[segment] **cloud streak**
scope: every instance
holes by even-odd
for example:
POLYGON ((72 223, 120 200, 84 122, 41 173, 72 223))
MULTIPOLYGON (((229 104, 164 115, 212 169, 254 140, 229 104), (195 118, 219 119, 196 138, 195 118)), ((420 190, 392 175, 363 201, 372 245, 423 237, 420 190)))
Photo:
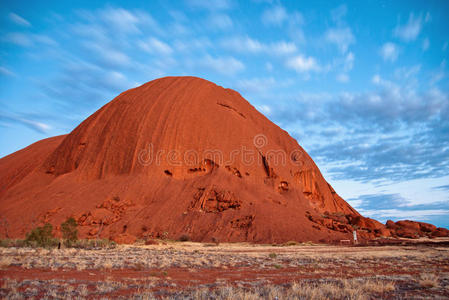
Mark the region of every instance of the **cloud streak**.
POLYGON ((22 17, 12 12, 8 14, 10 20, 16 24, 25 27, 31 27, 31 23, 29 21, 22 17))
POLYGON ((408 42, 416 40, 420 33, 421 32, 423 23, 422 16, 417 17, 412 13, 410 13, 408 20, 408 22, 404 24, 398 24, 395 28, 393 32, 395 36, 406 42, 408 42))
POLYGON ((387 61, 395 62, 397 59, 399 55, 399 50, 397 46, 394 43, 388 42, 381 47, 380 52, 381 55, 384 60, 387 61))
POLYGON ((0 111, 0 123, 9 124, 19 124, 31 129, 37 132, 42 134, 46 134, 51 128, 51 126, 43 122, 38 121, 28 118, 24 115, 13 115, 9 113, 5 113, 0 111))

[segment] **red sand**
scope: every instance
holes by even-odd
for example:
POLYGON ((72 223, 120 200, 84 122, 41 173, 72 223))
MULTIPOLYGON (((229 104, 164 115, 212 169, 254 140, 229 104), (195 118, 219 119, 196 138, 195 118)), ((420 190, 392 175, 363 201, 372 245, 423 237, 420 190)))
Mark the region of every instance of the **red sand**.
POLYGON ((361 216, 332 189, 309 156, 288 133, 268 120, 235 91, 223 88, 203 79, 192 77, 166 77, 149 82, 141 86, 124 92, 84 121, 68 135, 45 139, 0 160, 0 216, 7 218, 9 237, 23 237, 31 228, 48 221, 56 226, 72 215, 79 222, 81 237, 103 237, 115 239, 121 242, 131 242, 136 238, 158 237, 177 238, 184 234, 194 241, 247 241, 261 243, 277 243, 291 240, 320 242, 351 238, 354 224, 361 228, 361 239, 390 234, 390 230, 378 222, 361 216))

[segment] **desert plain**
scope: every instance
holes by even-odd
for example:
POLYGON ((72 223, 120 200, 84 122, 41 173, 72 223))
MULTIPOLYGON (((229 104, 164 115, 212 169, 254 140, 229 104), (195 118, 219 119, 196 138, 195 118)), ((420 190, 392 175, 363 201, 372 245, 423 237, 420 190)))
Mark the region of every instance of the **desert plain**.
POLYGON ((115 245, 87 250, 72 248, 60 249, 0 247, 0 298, 5 299, 84 299, 107 299, 111 298, 124 299, 419 299, 447 299, 449 295, 449 238, 425 239, 416 240, 395 240, 395 244, 384 242, 368 245, 321 245, 310 243, 299 243, 292 241, 287 243, 266 245, 245 243, 202 243, 161 240, 150 246, 138 241, 133 245, 115 245))

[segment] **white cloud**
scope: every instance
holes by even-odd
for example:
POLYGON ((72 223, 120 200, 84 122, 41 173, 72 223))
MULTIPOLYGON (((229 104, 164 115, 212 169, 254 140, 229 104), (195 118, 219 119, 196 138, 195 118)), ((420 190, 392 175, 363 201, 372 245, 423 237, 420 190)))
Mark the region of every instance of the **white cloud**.
POLYGON ((377 210, 371 210, 359 209, 359 212, 363 215, 369 217, 373 217, 381 221, 385 221, 390 218, 403 219, 425 220, 429 220, 431 216, 436 216, 447 215, 449 214, 449 210, 441 209, 416 210, 387 209, 380 210, 376 209, 377 210))
POLYGON ((380 75, 377 74, 373 76, 372 81, 373 83, 378 84, 381 82, 381 78, 380 75))
POLYGON ((211 27, 223 30, 224 29, 228 29, 232 27, 233 27, 233 22, 231 18, 227 15, 225 14, 215 14, 210 16, 207 23, 208 23, 208 26, 212 26, 211 27))
POLYGON ((120 38, 134 34, 140 34, 147 31, 162 33, 161 29, 157 22, 146 12, 138 10, 128 10, 121 8, 107 7, 95 11, 83 10, 76 12, 86 24, 76 24, 74 27, 77 32, 77 34, 85 36, 101 36, 98 34, 105 34, 109 37, 114 36, 114 39, 120 38), (94 30, 93 34, 89 29, 94 30))
POLYGON ((346 56, 344 61, 343 70, 346 72, 351 71, 353 67, 355 58, 353 52, 349 52, 346 56))
POLYGON ((16 76, 15 73, 4 67, 0 66, 0 73, 1 75, 10 76, 16 76))
POLYGON ((130 64, 131 60, 128 55, 118 50, 112 49, 112 47, 105 47, 102 45, 92 42, 86 42, 84 44, 86 48, 92 51, 96 54, 98 59, 110 65, 117 66, 127 66, 130 64))
POLYGON ((224 10, 228 9, 232 7, 231 1, 229 0, 186 0, 187 5, 188 5, 193 8, 205 9, 210 10, 224 10))
POLYGON ((164 55, 168 55, 172 54, 173 50, 169 45, 162 41, 156 38, 152 37, 148 39, 148 40, 139 42, 139 46, 145 51, 149 52, 150 53, 155 53, 164 55))
POLYGON ((203 50, 212 46, 212 43, 208 38, 202 37, 198 38, 192 38, 187 41, 181 40, 175 40, 173 43, 173 47, 178 51, 187 51, 198 50, 203 50))
POLYGON ((331 17, 334 22, 338 24, 340 24, 343 22, 343 18, 346 16, 347 12, 347 6, 344 4, 341 5, 331 11, 331 17))
POLYGON ((327 41, 336 45, 342 53, 346 53, 348 49, 351 44, 355 43, 355 38, 352 33, 351 29, 348 27, 344 27, 340 28, 331 28, 327 30, 325 34, 325 38, 327 41))
POLYGON ((427 12, 425 16, 424 22, 427 23, 431 21, 432 19, 432 18, 429 12, 427 12))
POLYGON ((1 39, 3 40, 10 43, 20 46, 27 47, 33 46, 36 43, 45 44, 50 46, 54 46, 58 44, 55 41, 49 37, 45 35, 37 34, 27 34, 16 32, 12 32, 7 34, 1 39))
POLYGON ((288 18, 288 14, 283 6, 279 5, 280 6, 275 6, 265 10, 262 15, 262 22, 267 25, 272 25, 279 26, 283 24, 288 18))
POLYGON ((344 73, 341 73, 337 75, 336 80, 340 82, 345 83, 349 82, 349 77, 348 75, 344 73))
POLYGON ((428 49, 430 45, 430 42, 428 38, 426 38, 423 40, 422 47, 423 51, 429 50, 428 49))
POLYGON ((295 70, 300 73, 312 71, 318 72, 322 69, 321 68, 318 63, 314 57, 306 57, 302 55, 298 55, 298 56, 291 58, 286 62, 286 66, 290 68, 295 70))
POLYGON ((120 8, 107 8, 102 10, 100 14, 101 19, 109 26, 112 26, 117 32, 128 33, 139 33, 140 31, 137 25, 142 22, 141 17, 143 17, 124 9, 120 8))
POLYGON ((350 81, 350 76, 349 78, 348 72, 352 70, 353 69, 355 57, 353 52, 348 52, 344 57, 343 59, 339 59, 335 60, 333 66, 327 66, 326 69, 329 70, 332 68, 338 69, 341 68, 341 72, 337 74, 336 79, 338 81, 342 83, 346 83, 350 81))
POLYGON ((297 49, 296 45, 292 42, 280 41, 269 43, 263 43, 257 40, 253 39, 249 37, 242 37, 234 36, 236 37, 227 38, 220 41, 221 45, 225 48, 232 51, 246 53, 264 53, 278 55, 283 55, 295 53, 297 49))
POLYGON ((257 108, 256 109, 262 113, 262 114, 266 115, 270 115, 272 111, 271 107, 267 105, 259 105, 255 107, 257 108))
POLYGON ((20 121, 25 124, 26 124, 30 127, 34 128, 38 131, 42 132, 43 133, 47 132, 52 127, 49 125, 44 123, 31 120, 29 120, 21 118, 22 119, 17 119, 20 121))
POLYGON ((135 15, 128 11, 124 9, 120 8, 108 8, 103 10, 101 14, 102 19, 108 23, 112 25, 117 29, 124 32, 140 32, 136 25, 139 23, 139 19, 135 15))
POLYGON ((122 89, 126 89, 132 86, 133 86, 133 84, 128 82, 128 81, 125 75, 120 72, 115 71, 111 71, 104 74, 104 76, 102 82, 105 88, 113 87, 122 89))
POLYGON ((244 70, 245 66, 242 62, 232 57, 214 57, 207 55, 200 61, 200 65, 207 68, 211 69, 219 73, 227 75, 232 75, 241 71, 244 70))
POLYGON ((31 25, 31 23, 22 17, 16 14, 11 12, 8 16, 11 21, 18 25, 26 27, 30 27, 31 25))
POLYGON ((412 41, 416 40, 416 39, 420 33, 422 28, 422 17, 415 17, 413 13, 410 13, 408 21, 406 24, 396 26, 393 32, 395 36, 406 42, 412 41))
POLYGON ((266 91, 277 84, 276 80, 272 77, 268 77, 270 78, 258 78, 246 79, 240 80, 237 84, 238 88, 244 91, 249 92, 261 93, 266 91))
POLYGON ((42 133, 46 134, 51 128, 51 126, 45 123, 33 120, 21 114, 19 115, 7 113, 4 113, 0 111, 0 121, 5 121, 10 123, 14 123, 21 124, 40 133, 42 133))
POLYGON ((385 61, 389 61, 393 62, 397 59, 399 54, 399 50, 397 46, 394 43, 388 42, 381 47, 380 52, 381 55, 385 61))
POLYGON ((402 67, 395 69, 394 74, 395 78, 398 80, 409 80, 416 79, 416 77, 419 73, 421 69, 421 65, 413 65, 415 66, 407 67, 402 67))
POLYGON ((247 37, 230 37, 232 38, 228 38, 222 39, 220 43, 221 43, 222 47, 239 52, 248 52, 255 53, 263 51, 264 47, 265 47, 262 43, 257 40, 247 37))
POLYGON ((273 51, 273 53, 281 55, 286 54, 291 54, 297 51, 297 48, 295 44, 291 42, 288 42, 283 41, 275 43, 274 43, 270 45, 271 51, 273 51))
POLYGON ((54 40, 46 35, 36 34, 31 36, 32 38, 35 42, 45 44, 51 46, 55 46, 59 44, 54 40))
POLYGON ((34 44, 33 43, 32 39, 27 35, 22 33, 8 33, 10 34, 6 34, 4 38, 2 39, 10 43, 20 46, 28 47, 34 44))

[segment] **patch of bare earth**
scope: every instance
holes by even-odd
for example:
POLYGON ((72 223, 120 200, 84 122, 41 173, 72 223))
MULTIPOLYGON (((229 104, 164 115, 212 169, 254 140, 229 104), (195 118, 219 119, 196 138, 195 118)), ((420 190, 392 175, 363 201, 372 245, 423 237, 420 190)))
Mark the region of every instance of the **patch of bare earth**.
POLYGON ((107 250, 0 248, 0 298, 11 299, 33 298, 66 299, 72 298, 177 299, 313 299, 432 298, 449 298, 449 247, 444 244, 357 247, 345 246, 301 245, 283 246, 240 244, 205 244, 185 242, 162 245, 140 246, 123 246, 107 250))

